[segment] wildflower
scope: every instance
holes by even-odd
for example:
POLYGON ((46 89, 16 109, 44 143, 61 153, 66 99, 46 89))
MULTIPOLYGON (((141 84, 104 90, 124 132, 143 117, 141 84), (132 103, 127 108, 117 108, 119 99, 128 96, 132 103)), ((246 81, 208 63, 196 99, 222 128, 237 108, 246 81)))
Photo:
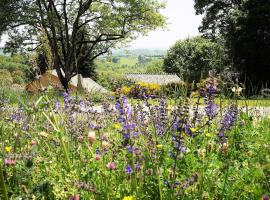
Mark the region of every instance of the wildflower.
POLYGON ((198 155, 202 157, 204 157, 206 152, 206 149, 198 149, 198 155))
POLYGON ((37 141, 33 140, 32 139, 31 144, 33 146, 37 144, 37 141))
POLYGON ((8 154, 11 150, 11 146, 6 146, 5 149, 8 154))
POLYGON ((119 123, 115 123, 114 127, 116 127, 114 128, 118 130, 122 127, 121 126, 119 123))
POLYGON ((228 147, 228 143, 225 142, 221 144, 219 148, 220 151, 225 152, 227 151, 228 147))
POLYGON ((225 139, 225 131, 230 130, 235 124, 237 120, 238 116, 238 110, 236 105, 231 105, 228 110, 226 114, 224 116, 221 123, 221 127, 220 127, 218 135, 221 140, 221 142, 226 142, 225 139))
POLYGON ((96 138, 95 132, 93 131, 89 131, 88 136, 88 141, 91 146, 94 142, 95 142, 96 138))
POLYGON ((135 155, 139 155, 141 152, 139 148, 137 147, 133 149, 133 151, 135 155))
POLYGON ((44 137, 48 137, 48 133, 47 133, 43 131, 39 133, 38 134, 38 135, 44 137))
POLYGON ((16 160, 9 159, 5 159, 4 163, 8 166, 15 166, 16 164, 16 160))
POLYGON ((122 199, 125 200, 133 200, 133 196, 126 196, 122 199))
POLYGON ((206 137, 212 137, 214 135, 211 133, 207 132, 205 133, 206 137))
POLYGON ((125 167, 125 171, 127 174, 131 174, 132 172, 132 167, 131 169, 130 165, 127 165, 126 169, 125 167))
POLYGON ((240 96, 240 94, 242 91, 244 89, 239 86, 236 87, 234 87, 231 89, 234 94, 238 96, 240 96))
POLYGON ((102 147, 105 148, 109 148, 111 146, 109 142, 105 141, 102 141, 102 147))
POLYGON ((111 170, 115 170, 116 166, 114 162, 109 162, 106 166, 107 168, 111 170))
POLYGON ((264 195, 262 199, 265 200, 269 200, 269 196, 268 195, 264 195))
POLYGON ((197 130, 198 129, 194 128, 191 127, 190 129, 193 133, 197 131, 197 130))
POLYGON ((210 118, 208 119, 213 119, 214 117, 215 116, 216 116, 218 108, 218 106, 216 104, 209 100, 209 101, 206 107, 205 106, 205 111, 206 115, 210 118))
POLYGON ((140 169, 140 165, 137 163, 134 164, 134 169, 137 171, 141 170, 140 169))
POLYGON ((68 199, 71 200, 80 200, 80 196, 79 195, 75 195, 73 196, 72 196, 68 199))
POLYGON ((100 154, 96 154, 95 156, 95 160, 97 160, 97 161, 101 159, 101 155, 100 154))
POLYGON ((133 149, 132 146, 128 145, 127 144, 126 148, 129 153, 133 153, 133 149))
POLYGON ((159 144, 160 145, 156 145, 156 146, 158 149, 162 149, 163 147, 163 145, 159 144))

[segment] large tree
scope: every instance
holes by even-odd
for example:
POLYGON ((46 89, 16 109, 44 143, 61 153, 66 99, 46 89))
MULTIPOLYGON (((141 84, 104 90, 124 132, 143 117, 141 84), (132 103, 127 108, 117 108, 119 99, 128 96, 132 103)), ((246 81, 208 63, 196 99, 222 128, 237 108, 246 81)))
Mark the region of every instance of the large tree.
POLYGON ((223 66, 224 60, 224 51, 223 46, 218 43, 210 41, 212 40, 199 37, 193 37, 195 38, 190 38, 183 40, 178 41, 168 50, 167 54, 164 59, 164 65, 163 67, 165 72, 171 73, 175 73, 183 79, 188 82, 199 82, 201 78, 206 78, 210 70, 215 70, 219 73, 225 67, 223 66))
POLYGON ((0 17, 1 29, 5 30, 9 29, 9 34, 10 40, 5 47, 12 49, 21 48, 34 49, 40 45, 39 35, 43 34, 47 37, 49 46, 52 54, 52 65, 57 71, 59 77, 64 87, 67 88, 69 80, 79 71, 78 68, 83 64, 85 59, 89 63, 99 56, 106 53, 111 48, 122 42, 126 42, 136 37, 140 34, 144 34, 157 28, 165 25, 165 19, 159 12, 164 5, 157 0, 22 0, 18 1, 10 0, 4 0, 8 2, 6 5, 0 5, 0 9, 5 10, 6 7, 16 14, 19 9, 20 12, 9 19, 5 19, 0 17))
POLYGON ((195 0, 195 7, 197 14, 203 14, 204 16, 200 31, 207 37, 213 39, 219 37, 223 37, 226 42, 226 47, 233 66, 241 73, 242 82, 245 82, 248 87, 256 85, 263 88, 267 83, 269 88, 270 80, 269 76, 270 72, 270 0, 195 0))

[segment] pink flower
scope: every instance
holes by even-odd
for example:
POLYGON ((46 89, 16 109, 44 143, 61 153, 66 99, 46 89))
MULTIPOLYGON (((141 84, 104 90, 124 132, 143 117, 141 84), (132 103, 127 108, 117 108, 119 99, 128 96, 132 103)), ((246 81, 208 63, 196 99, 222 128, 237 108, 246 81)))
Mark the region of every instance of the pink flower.
POLYGON ((33 140, 32 139, 31 144, 33 146, 37 144, 37 141, 33 140))
POLYGON ((72 196, 68 199, 71 200, 80 200, 80 196, 79 195, 75 195, 73 196, 72 196))
POLYGON ((16 164, 16 160, 6 159, 4 160, 6 161, 4 161, 6 165, 11 166, 15 166, 16 164))
POLYGON ((95 160, 100 160, 101 158, 102 157, 98 154, 95 155, 95 160))
POLYGON ((114 162, 110 162, 106 165, 107 167, 107 168, 111 170, 115 170, 116 166, 114 162))

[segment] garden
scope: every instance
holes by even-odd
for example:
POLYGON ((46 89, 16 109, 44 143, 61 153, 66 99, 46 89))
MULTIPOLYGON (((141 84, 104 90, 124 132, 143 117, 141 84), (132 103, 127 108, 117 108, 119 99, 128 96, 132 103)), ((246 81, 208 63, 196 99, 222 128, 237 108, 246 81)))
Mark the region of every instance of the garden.
POLYGON ((217 79, 211 76, 198 91, 197 101, 192 101, 188 98, 179 98, 175 104, 170 104, 166 98, 158 98, 153 105, 148 97, 130 104, 128 97, 122 95, 113 100, 103 99, 98 107, 89 99, 65 92, 58 98, 45 94, 35 101, 19 101, 15 104, 10 104, 9 99, 3 94, 1 98, 1 131, 2 161, 0 178, 1 184, 2 199, 123 199, 127 200, 136 199, 266 199, 269 193, 270 129, 270 123, 269 116, 260 116, 254 111, 238 105, 237 96, 221 108, 215 101, 221 94, 217 79))
MULTIPOLYGON (((175 200, 207 200, 256 199, 269 200, 270 194, 270 105, 269 72, 270 32, 269 20, 270 3, 266 0, 219 1, 193 0, 192 10, 201 17, 201 22, 197 36, 179 39, 167 49, 124 49, 130 42, 158 29, 165 31, 169 21, 163 12, 167 3, 157 0, 5 0, 1 0, 0 9, 0 39, 6 38, 0 52, 0 200, 175 200)), ((168 31, 167 38, 159 36, 159 40, 166 41, 170 36, 168 31)), ((168 0, 169 5, 176 1, 168 0)), ((187 28, 181 26, 181 31, 187 28)))

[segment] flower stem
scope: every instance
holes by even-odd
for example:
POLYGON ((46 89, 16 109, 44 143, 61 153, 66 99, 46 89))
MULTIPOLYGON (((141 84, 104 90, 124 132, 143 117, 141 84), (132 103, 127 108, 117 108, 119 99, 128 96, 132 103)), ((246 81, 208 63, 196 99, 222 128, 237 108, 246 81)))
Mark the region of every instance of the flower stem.
POLYGON ((6 186, 4 179, 3 170, 2 171, 2 167, 0 164, 0 177, 1 191, 2 195, 1 193, 1 200, 3 197, 3 200, 7 200, 9 199, 8 196, 6 186))

